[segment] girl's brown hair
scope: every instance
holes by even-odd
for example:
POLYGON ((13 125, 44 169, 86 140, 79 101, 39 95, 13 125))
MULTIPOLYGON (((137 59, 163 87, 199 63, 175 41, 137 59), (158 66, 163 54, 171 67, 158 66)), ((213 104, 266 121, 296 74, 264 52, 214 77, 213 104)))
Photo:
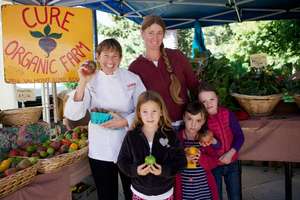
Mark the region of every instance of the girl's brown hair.
MULTIPOLYGON (((170 76, 171 82, 169 89, 171 96, 174 102, 178 104, 182 104, 184 103, 183 99, 179 96, 180 94, 181 88, 181 84, 179 80, 175 74, 174 71, 173 67, 172 67, 169 59, 165 50, 163 43, 162 43, 160 47, 160 51, 162 55, 164 62, 166 66, 166 70, 167 70, 170 76)), ((149 16, 145 16, 142 24, 141 29, 143 31, 149 27, 153 24, 156 24, 162 27, 164 33, 165 35, 166 28, 165 24, 162 19, 158 16, 154 16, 150 15, 149 16)))
POLYGON ((122 57, 122 48, 120 44, 117 40, 113 38, 109 38, 104 40, 100 43, 98 45, 96 49, 97 56, 98 55, 100 55, 103 50, 113 50, 119 53, 119 56, 122 57))
POLYGON ((216 89, 211 85, 206 82, 202 81, 199 86, 198 89, 198 94, 197 92, 198 96, 201 92, 213 92, 217 95, 218 95, 216 89))
POLYGON ((140 94, 137 104, 135 114, 135 118, 132 124, 132 129, 137 127, 139 126, 143 126, 143 122, 141 118, 140 110, 142 105, 147 102, 152 101, 158 104, 161 110, 162 115, 159 122, 159 127, 163 130, 168 130, 172 129, 171 121, 168 115, 168 113, 164 102, 161 96, 156 92, 148 90, 140 94))

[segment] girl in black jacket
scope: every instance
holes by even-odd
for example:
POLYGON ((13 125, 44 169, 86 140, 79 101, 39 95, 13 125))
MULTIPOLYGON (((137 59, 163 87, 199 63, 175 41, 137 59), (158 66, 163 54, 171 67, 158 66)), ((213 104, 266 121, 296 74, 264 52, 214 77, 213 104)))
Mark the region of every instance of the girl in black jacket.
POLYGON ((133 191, 133 199, 162 200, 162 199, 173 200, 173 195, 174 177, 178 171, 186 166, 186 160, 184 152, 180 145, 175 133, 172 131, 171 124, 164 102, 158 93, 151 91, 146 91, 140 95, 137 103, 135 121, 133 122, 132 129, 126 135, 122 145, 118 159, 118 165, 121 170, 122 171, 131 178, 132 182, 131 190, 133 191))

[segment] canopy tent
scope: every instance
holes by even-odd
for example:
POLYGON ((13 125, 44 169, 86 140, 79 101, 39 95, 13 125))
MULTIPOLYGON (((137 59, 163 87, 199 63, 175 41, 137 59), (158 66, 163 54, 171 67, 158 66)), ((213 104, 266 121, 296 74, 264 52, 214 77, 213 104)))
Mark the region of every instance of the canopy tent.
POLYGON ((80 6, 111 13, 129 18, 137 23, 141 23, 144 15, 160 15, 164 20, 168 29, 178 29, 194 27, 194 23, 196 20, 200 21, 201 26, 222 25, 220 24, 246 21, 265 20, 288 19, 300 19, 300 0, 219 0, 8 0, 12 2, 23 4, 58 6, 80 6))

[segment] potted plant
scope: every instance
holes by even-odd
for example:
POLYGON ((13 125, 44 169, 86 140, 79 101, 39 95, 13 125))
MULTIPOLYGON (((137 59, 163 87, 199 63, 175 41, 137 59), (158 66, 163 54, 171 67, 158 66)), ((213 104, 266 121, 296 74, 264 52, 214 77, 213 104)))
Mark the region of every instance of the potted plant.
POLYGON ((239 78, 234 80, 231 86, 231 95, 235 97, 240 104, 250 115, 255 116, 265 116, 269 115, 280 100, 282 96, 281 92, 282 90, 282 86, 279 81, 276 77, 273 71, 271 66, 265 66, 267 67, 255 68, 251 68, 249 71, 239 78))

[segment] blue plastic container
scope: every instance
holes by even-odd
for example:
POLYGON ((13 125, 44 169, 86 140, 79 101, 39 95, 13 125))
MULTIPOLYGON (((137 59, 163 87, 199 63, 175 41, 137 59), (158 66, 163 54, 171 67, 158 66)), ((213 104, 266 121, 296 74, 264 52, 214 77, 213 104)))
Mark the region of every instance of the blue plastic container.
POLYGON ((107 113, 99 112, 91 112, 90 114, 91 122, 94 124, 101 124, 112 119, 113 118, 111 114, 107 113))

